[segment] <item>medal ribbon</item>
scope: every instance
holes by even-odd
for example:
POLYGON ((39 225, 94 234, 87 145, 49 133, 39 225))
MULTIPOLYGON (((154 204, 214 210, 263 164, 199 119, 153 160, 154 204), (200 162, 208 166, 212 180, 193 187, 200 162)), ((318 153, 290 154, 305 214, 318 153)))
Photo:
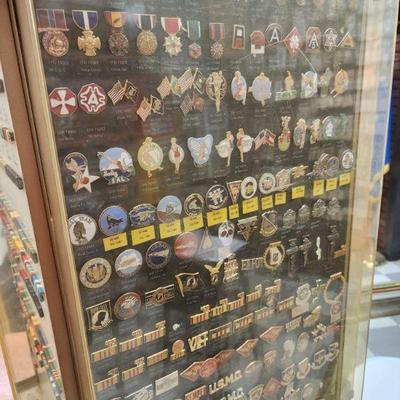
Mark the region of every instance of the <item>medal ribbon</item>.
POLYGON ((41 32, 52 30, 68 31, 66 22, 65 13, 63 9, 37 9, 36 12, 38 27, 38 31, 41 32))
POLYGON ((180 30, 182 26, 180 17, 161 17, 161 23, 164 30, 167 34, 172 35, 176 35, 180 30))
POLYGON ((148 31, 152 30, 155 26, 157 21, 157 18, 155 14, 134 14, 133 16, 136 26, 141 30, 148 31))
POLYGON ((209 23, 209 35, 212 40, 219 41, 224 39, 225 35, 224 23, 209 23))
POLYGON ((196 41, 200 39, 201 35, 201 28, 200 21, 196 20, 188 20, 187 22, 187 26, 188 38, 194 41, 196 41))
POLYGON ((95 28, 97 26, 98 22, 98 15, 97 11, 83 10, 72 10, 72 17, 74 22, 80 29, 85 30, 91 30, 95 28))
POLYGON ((107 23, 109 25, 114 28, 121 28, 126 24, 127 20, 127 13, 125 12, 105 11, 104 12, 104 16, 107 23))

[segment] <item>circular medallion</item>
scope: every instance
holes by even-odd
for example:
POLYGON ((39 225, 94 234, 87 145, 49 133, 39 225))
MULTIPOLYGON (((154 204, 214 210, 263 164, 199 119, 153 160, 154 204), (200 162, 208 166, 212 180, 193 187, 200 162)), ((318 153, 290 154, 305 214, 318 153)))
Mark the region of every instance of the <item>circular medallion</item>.
POLYGON ((187 260, 193 258, 197 251, 199 243, 197 236, 191 232, 186 232, 178 236, 175 242, 174 247, 175 253, 178 258, 182 260, 187 260))
POLYGON ((73 216, 68 219, 68 226, 71 243, 75 246, 82 246, 87 244, 92 241, 96 234, 97 230, 97 225, 95 220, 91 217, 87 215, 83 214, 78 214, 73 216))
POLYGON ((261 175, 259 182, 259 189, 262 194, 268 194, 272 192, 275 188, 276 183, 276 179, 274 175, 271 173, 265 173, 261 175))
POLYGON ((353 168, 354 164, 354 154, 351 150, 347 149, 341 153, 340 160, 340 162, 342 169, 347 170, 349 170, 353 168))
POLYGON ((105 285, 109 280, 111 276, 112 272, 112 268, 110 264, 106 259, 102 258, 95 258, 86 262, 81 269, 79 277, 82 284, 85 288, 95 289, 99 288, 105 285))
POLYGON ((112 54, 116 56, 121 57, 125 56, 128 54, 129 46, 129 42, 127 36, 123 33, 119 31, 112 33, 108 40, 109 48, 112 54))
POLYGON ((242 181, 241 186, 241 195, 243 199, 249 199, 253 197, 256 194, 257 190, 257 182, 255 178, 253 177, 247 177, 242 181))
POLYGON ((156 222, 156 207, 151 204, 141 204, 136 206, 129 212, 129 216, 131 223, 132 227, 143 227, 151 225, 156 222))
POLYGON ((158 270, 164 268, 168 263, 171 257, 171 249, 167 242, 159 241, 152 244, 148 249, 145 256, 146 262, 149 268, 153 270, 158 270))
POLYGON ((84 178, 85 172, 88 166, 88 162, 86 157, 82 154, 78 152, 74 152, 69 154, 65 157, 63 161, 63 165, 68 175, 75 176, 79 177, 79 180, 84 184, 86 184, 90 181, 88 176, 85 181, 84 178))
POLYGON ((336 121, 334 117, 330 116, 327 116, 322 122, 322 134, 325 139, 332 139, 336 137, 336 121))
POLYGON ((206 201, 207 207, 211 210, 216 210, 221 208, 226 205, 228 198, 228 192, 226 188, 222 185, 217 184, 211 187, 208 191, 206 195, 206 201))
POLYGON ((199 372, 200 377, 204 379, 206 379, 210 377, 217 371, 218 367, 218 363, 215 359, 211 358, 207 359, 203 363, 199 372))
POLYGON ((328 177, 333 177, 337 175, 339 171, 339 165, 340 163, 338 157, 334 156, 331 156, 327 162, 326 173, 328 177))
POLYGON ((333 304, 337 303, 344 293, 346 284, 346 281, 344 277, 340 272, 336 274, 332 275, 328 281, 324 290, 324 299, 325 303, 329 304, 333 304))
POLYGON ((195 216, 200 214, 203 212, 205 203, 203 196, 197 193, 193 193, 195 194, 191 194, 185 199, 184 204, 184 212, 189 216, 195 216))
POLYGON ((116 317, 120 320, 126 320, 130 319, 134 317, 139 313, 141 306, 141 300, 140 295, 134 292, 128 292, 118 298, 114 305, 114 313, 116 317))
POLYGON ((210 50, 211 57, 217 60, 221 59, 222 58, 224 54, 224 50, 223 46, 220 42, 216 42, 212 44, 210 50))
POLYGON ((55 57, 61 57, 67 54, 69 50, 69 44, 68 40, 66 36, 63 32, 59 31, 48 31, 43 34, 42 41, 43 46, 48 54, 55 57))
POLYGON ((107 150, 103 153, 99 153, 99 168, 101 176, 107 181, 109 185, 128 182, 131 176, 135 175, 135 170, 132 159, 131 155, 125 150, 121 148, 115 147, 107 150))
POLYGON ((298 352, 302 353, 306 351, 310 341, 310 337, 308 333, 307 332, 303 332, 298 336, 297 343, 296 347, 298 352))
POLYGON ((170 195, 162 198, 159 202, 157 208, 157 216, 160 221, 164 223, 168 223, 177 220, 180 216, 182 212, 182 205, 180 200, 175 196, 170 196, 170 195))
POLYGON ((109 236, 115 235, 124 231, 128 224, 128 216, 126 211, 122 207, 118 206, 110 206, 104 210, 101 214, 99 218, 99 226, 101 231, 104 235, 109 236))
POLYGON ((137 39, 137 43, 138 51, 142 54, 148 56, 153 55, 156 51, 158 46, 157 39, 156 35, 153 32, 149 31, 143 31, 138 35, 137 39))
POLYGON ((140 270, 143 264, 143 258, 141 253, 135 249, 129 249, 122 252, 117 258, 115 262, 115 268, 117 275, 123 278, 128 278, 132 277, 137 274, 140 270))
POLYGON ((274 272, 275 271, 281 266, 284 260, 286 254, 285 249, 281 243, 277 242, 278 243, 271 243, 267 248, 264 253, 264 264, 267 269, 274 272))
POLYGON ((138 161, 141 168, 147 171, 149 177, 152 176, 151 172, 158 169, 162 169, 161 166, 163 159, 163 152, 160 146, 152 141, 152 137, 147 137, 144 142, 139 149, 138 154, 138 161))

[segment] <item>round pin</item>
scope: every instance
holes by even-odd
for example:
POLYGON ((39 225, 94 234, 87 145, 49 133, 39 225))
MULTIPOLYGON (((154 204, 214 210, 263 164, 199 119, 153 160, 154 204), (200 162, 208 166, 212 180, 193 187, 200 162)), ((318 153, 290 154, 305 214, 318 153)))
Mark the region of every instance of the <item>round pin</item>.
POLYGON ((84 287, 91 289, 95 289, 100 288, 106 284, 109 280, 111 276, 112 272, 112 268, 110 264, 106 259, 102 258, 95 258, 86 262, 81 269, 79 276, 81 282, 84 287))
POLYGON ((151 225, 156 222, 156 207, 151 204, 141 204, 134 207, 129 213, 130 222, 133 227, 143 227, 151 225))
POLYGON ((109 185, 128 182, 131 176, 135 175, 135 170, 132 159, 131 155, 125 150, 121 148, 115 147, 109 149, 102 153, 98 153, 99 159, 99 168, 101 176, 107 181, 109 185))
POLYGON ((183 205, 184 211, 188 216, 195 216, 200 214, 203 212, 205 203, 203 196, 197 193, 193 193, 188 196, 185 200, 183 205))
POLYGON ((335 118, 331 116, 327 116, 322 122, 322 134, 325 139, 332 139, 336 137, 336 122, 335 118))
POLYGON ((273 272, 277 270, 282 264, 284 260, 286 253, 284 246, 283 246, 280 241, 275 243, 271 243, 267 248, 264 253, 264 264, 267 269, 273 272))
POLYGON ((259 189, 262 194, 270 194, 275 188, 276 183, 276 179, 274 175, 271 173, 267 172, 267 173, 262 174, 259 181, 259 189))
POLYGON ((177 220, 180 216, 182 212, 182 205, 180 200, 175 196, 165 196, 159 201, 157 208, 157 216, 160 221, 164 223, 168 223, 177 220))
POLYGON ((95 236, 97 231, 97 225, 95 220, 91 217, 87 215, 83 214, 78 214, 73 216, 68 219, 68 226, 71 243, 75 246, 82 246, 87 244, 91 242, 95 236))
POLYGON ((109 236, 115 235, 125 231, 128 224, 128 215, 126 211, 122 207, 118 206, 111 206, 103 210, 99 218, 99 226, 101 231, 104 235, 109 236))
POLYGON ((218 368, 218 363, 215 359, 211 358, 205 360, 202 365, 199 372, 200 377, 204 379, 210 378, 217 370, 218 368))
POLYGON ((195 233, 190 232, 186 232, 178 236, 175 242, 174 246, 174 250, 177 257, 182 260, 187 260, 193 258, 197 251, 199 245, 199 241, 195 233))
POLYGON ((128 278, 132 277, 137 274, 140 270, 143 264, 143 257, 141 253, 135 249, 129 249, 122 252, 117 258, 115 262, 115 270, 118 276, 122 278, 128 278))
POLYGON ((152 244, 148 249, 145 256, 146 262, 149 268, 153 270, 159 270, 165 267, 168 263, 171 257, 171 249, 167 242, 159 241, 152 244))
POLYGON ((341 168, 345 170, 349 170, 353 168, 355 157, 354 159, 354 154, 351 150, 347 149, 343 151, 340 156, 340 162, 341 168))
POLYGON ((139 313, 141 306, 141 300, 140 295, 134 292, 129 292, 124 294, 118 298, 114 305, 114 313, 116 317, 120 320, 128 320, 134 317, 139 313))
POLYGON ((152 177, 152 172, 156 170, 162 170, 163 154, 162 148, 156 143, 155 143, 151 137, 147 137, 139 149, 137 158, 140 165, 142 169, 146 171, 149 178, 152 177))
POLYGON ((241 195, 243 199, 249 199, 253 197, 256 194, 257 190, 257 182, 255 178, 253 177, 247 177, 242 181, 241 186, 241 195))
POLYGON ((218 184, 211 187, 208 191, 206 195, 206 201, 207 207, 211 210, 216 210, 221 208, 226 205, 228 198, 228 192, 226 188, 222 185, 218 184))
POLYGON ((334 156, 330 157, 327 163, 326 173, 328 177, 333 177, 337 175, 339 171, 339 166, 340 162, 338 157, 334 156))

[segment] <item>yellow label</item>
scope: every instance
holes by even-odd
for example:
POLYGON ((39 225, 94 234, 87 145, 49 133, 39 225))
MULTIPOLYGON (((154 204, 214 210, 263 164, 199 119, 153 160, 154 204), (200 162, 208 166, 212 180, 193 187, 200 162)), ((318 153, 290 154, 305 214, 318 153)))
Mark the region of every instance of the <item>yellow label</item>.
POLYGON ((347 173, 340 175, 339 180, 339 186, 344 186, 350 184, 351 180, 351 172, 350 172, 348 173, 347 173))
POLYGON ((326 191, 331 191, 337 189, 337 184, 338 182, 337 177, 335 177, 333 178, 327 179, 326 184, 326 191))
POLYGON ((253 212, 258 211, 259 207, 259 202, 258 197, 253 197, 253 198, 246 200, 242 202, 242 210, 243 214, 248 214, 253 212))
POLYGON ((262 210, 264 210, 268 209, 273 208, 273 196, 271 195, 262 198, 262 210))
POLYGON ((229 219, 235 219, 239 218, 239 206, 238 204, 234 204, 234 205, 229 206, 229 219))
POLYGON ((304 185, 302 186, 293 187, 292 189, 292 199, 299 199, 305 197, 305 186, 304 185))
POLYGON ((143 243, 153 240, 156 238, 155 232, 155 228, 153 225, 149 226, 137 229, 131 231, 132 241, 133 245, 137 245, 143 243))
POLYGON ((277 193, 275 196, 275 205, 281 205, 286 204, 286 192, 281 192, 283 193, 277 193))
POLYGON ((228 220, 228 217, 227 208, 222 208, 222 209, 214 211, 208 212, 207 215, 207 224, 209 227, 215 225, 220 224, 228 220))
POLYGON ((179 218, 178 220, 172 221, 174 222, 160 224, 159 227, 160 235, 161 239, 163 239, 179 235, 182 232, 181 227, 181 222, 179 218))
POLYGON ((127 234, 126 233, 122 233, 117 235, 116 235, 105 238, 103 241, 105 251, 109 251, 123 247, 127 246, 128 244, 127 234))
POLYGON ((325 187, 325 183, 324 180, 317 180, 313 182, 313 196, 319 196, 324 194, 325 187))
POLYGON ((203 216, 202 214, 198 214, 200 215, 185 217, 183 220, 184 226, 184 230, 188 232, 203 228, 204 225, 203 216))

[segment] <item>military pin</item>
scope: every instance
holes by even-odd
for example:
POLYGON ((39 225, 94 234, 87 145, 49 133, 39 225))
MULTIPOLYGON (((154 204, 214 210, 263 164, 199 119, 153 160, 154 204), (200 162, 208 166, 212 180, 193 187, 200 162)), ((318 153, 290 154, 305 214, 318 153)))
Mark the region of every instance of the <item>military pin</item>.
POLYGON ((292 75, 290 71, 287 71, 287 75, 285 79, 284 80, 284 90, 276 92, 276 101, 291 100, 297 97, 297 91, 298 90, 294 89, 295 83, 292 75))
POLYGON ((167 242, 159 241, 152 244, 148 249, 145 256, 146 262, 149 268, 153 270, 159 270, 165 267, 168 263, 171 257, 171 249, 167 242))
POLYGON ((147 137, 144 142, 140 147, 138 153, 138 162, 142 169, 146 171, 149 178, 152 177, 152 172, 156 170, 162 170, 161 165, 163 161, 163 152, 161 148, 158 144, 153 141, 151 137, 147 137))
POLYGON ((165 39, 164 43, 165 51, 171 56, 177 56, 182 50, 182 46, 181 39, 177 35, 180 31, 182 27, 181 19, 177 17, 161 17, 161 24, 164 30, 168 35, 165 39))
POLYGON ((141 204, 136 206, 129 212, 129 216, 132 227, 143 227, 151 225, 156 222, 156 208, 151 204, 141 204))
POLYGON ((91 331, 100 331, 104 329, 109 326, 113 322, 112 317, 111 305, 110 300, 108 300, 93 306, 86 308, 86 311, 88 319, 88 329, 91 331))
POLYGON ((112 54, 116 56, 127 56, 129 47, 129 42, 127 36, 123 33, 122 29, 126 23, 128 14, 127 12, 111 11, 104 11, 104 16, 107 23, 109 25, 114 29, 111 35, 108 40, 109 48, 112 54))
POLYGON ((306 32, 306 47, 305 49, 307 53, 315 53, 320 51, 321 47, 321 31, 319 27, 309 27, 306 32))
POLYGON ((96 181, 100 177, 90 175, 89 171, 87 158, 83 154, 76 152, 67 155, 64 160, 63 164, 65 169, 68 173, 74 180, 73 187, 74 191, 77 192, 82 189, 86 189, 88 192, 92 192, 91 184, 96 181))
POLYGON ((290 209, 289 209, 284 213, 283 218, 283 226, 282 224, 283 229, 292 229, 296 224, 296 213, 294 210, 290 209))
POLYGON ((260 31, 253 31, 250 36, 251 52, 251 53, 255 58, 257 55, 261 55, 265 54, 265 50, 266 40, 264 33, 260 31))
POLYGON ((282 26, 276 23, 271 23, 267 28, 265 32, 266 44, 268 47, 272 47, 277 45, 282 42, 283 34, 282 26))
POLYGON ((332 28, 328 28, 324 33, 323 38, 323 45, 325 49, 327 52, 331 52, 336 49, 338 41, 338 35, 336 31, 332 28))
POLYGON ((227 167, 230 167, 231 157, 234 147, 234 140, 235 140, 234 136, 231 131, 228 131, 225 138, 214 147, 216 148, 218 155, 222 158, 227 159, 227 167))
POLYGON ((325 70, 325 71, 321 76, 319 81, 320 91, 320 96, 323 97, 327 97, 329 93, 329 89, 331 82, 333 74, 329 67, 325 70))
POLYGON ((233 98, 237 101, 242 103, 242 105, 245 105, 247 96, 247 84, 245 79, 242 75, 240 71, 236 71, 234 75, 234 77, 231 84, 231 91, 233 98))
POLYGON ((257 190, 257 182, 255 178, 253 177, 248 177, 244 179, 243 180, 241 184, 241 195, 243 199, 249 199, 253 197, 256 194, 257 190))
POLYGON ((238 133, 237 131, 236 138, 237 140, 236 145, 240 153, 240 159, 243 164, 244 162, 244 154, 250 152, 253 146, 254 139, 245 133, 243 128, 239 128, 238 133))
POLYGON ((232 49, 237 50, 244 50, 246 41, 245 26, 243 25, 234 24, 233 28, 232 49))
POLYGON ((297 373, 296 375, 297 379, 301 380, 306 378, 310 372, 311 370, 311 365, 309 361, 309 358, 306 358, 304 359, 298 363, 297 368, 297 373))
POLYGON ((329 178, 337 176, 337 175, 339 171, 340 162, 338 157, 334 156, 333 156, 329 158, 327 162, 326 173, 329 178))
POLYGON ((81 269, 79 274, 80 280, 83 286, 90 289, 97 289, 103 287, 109 280, 111 276, 112 272, 112 268, 110 264, 106 259, 102 258, 95 258, 86 262, 81 269))
POLYGON ((296 221, 300 224, 305 224, 309 221, 311 213, 311 211, 308 205, 304 204, 305 205, 302 205, 298 211, 298 221, 296 221))
POLYGON ((240 180, 229 182, 226 184, 228 189, 231 200, 233 204, 237 204, 240 195, 241 181, 242 183, 242 181, 240 180))
POLYGON ((107 236, 112 236, 122 232, 126 229, 128 222, 128 216, 126 211, 122 207, 118 206, 111 206, 103 210, 99 218, 99 226, 102 233, 107 236))
POLYGON ((215 266, 211 266, 207 264, 203 266, 209 272, 210 276, 210 280, 212 285, 214 286, 218 284, 219 282, 219 273, 222 266, 224 262, 224 259, 223 259, 219 261, 218 262, 215 266))
POLYGON ((199 272, 194 273, 182 273, 175 276, 182 297, 200 291, 204 289, 204 283, 200 276, 199 272))
POLYGON ((211 154, 213 142, 213 136, 210 134, 205 135, 207 136, 197 138, 191 137, 187 140, 187 144, 195 166, 198 167, 202 167, 206 165, 209 160, 211 154))
POLYGON ((340 69, 336 75, 334 79, 334 88, 331 92, 331 94, 334 98, 344 93, 348 90, 349 86, 349 76, 348 72, 342 69, 340 69))
POLYGON ((137 38, 137 45, 139 53, 148 56, 152 55, 156 52, 158 45, 157 39, 156 35, 152 32, 157 22, 157 16, 153 14, 134 14, 133 16, 135 24, 141 31, 137 38))
POLYGON ((336 133, 337 125, 335 117, 331 116, 327 116, 322 122, 322 135, 325 139, 330 140, 328 139, 333 139, 336 137, 336 133))
POLYGON ((285 362, 290 361, 293 356, 296 347, 294 342, 292 339, 288 339, 283 342, 283 355, 282 362, 285 362))
POLYGON ((291 132, 289 128, 289 125, 291 118, 290 116, 285 116, 281 117, 282 126, 282 130, 281 134, 278 138, 278 147, 280 151, 286 151, 289 149, 291 142, 291 132))
POLYGON ((338 47, 339 48, 348 48, 346 49, 354 48, 354 41, 352 36, 349 31, 343 37, 341 41, 339 42, 338 47))
POLYGON ((303 388, 301 392, 301 399, 304 400, 310 400, 314 398, 314 389, 312 383, 307 383, 303 388))
POLYGON ((267 269, 273 272, 275 272, 282 264, 284 260, 286 252, 284 247, 281 242, 274 242, 276 243, 271 243, 267 248, 264 253, 264 264, 267 269))
POLYGON ((225 27, 224 23, 209 23, 209 35, 210 39, 215 42, 211 45, 210 53, 212 58, 219 60, 223 57, 224 51, 223 44, 221 43, 224 39, 225 35, 225 27))
POLYGON ((118 298, 114 305, 114 313, 116 317, 120 320, 126 320, 134 318, 139 312, 142 304, 141 299, 139 294, 134 292, 129 292, 124 294, 118 298))
POLYGON ((205 230, 204 228, 203 236, 201 241, 200 248, 202 251, 206 251, 211 249, 213 246, 213 242, 210 234, 208 228, 206 228, 205 230))
POLYGON ((267 172, 262 174, 259 181, 259 189, 262 194, 268 194, 272 193, 275 189, 276 184, 276 180, 275 176, 271 173, 267 172))
POLYGON ((264 386, 263 383, 252 388, 248 393, 248 399, 251 400, 261 400, 263 393, 264 386))
POLYGON ((283 169, 276 174, 276 191, 284 191, 292 185, 291 180, 292 170, 290 169, 283 169))
POLYGON ((283 40, 283 41, 292 57, 296 56, 300 51, 302 46, 303 46, 303 40, 298 29, 295 26, 291 31, 283 40))
POLYGON ((143 256, 138 250, 134 249, 128 249, 119 254, 115 262, 115 270, 118 276, 122 278, 130 278, 134 276, 139 272, 142 267, 143 263, 143 256))
POLYGON ((84 52, 87 57, 93 57, 97 55, 97 51, 101 49, 101 42, 99 38, 94 35, 93 30, 98 24, 98 15, 97 11, 81 10, 72 10, 72 17, 75 24, 83 31, 83 36, 78 37, 78 48, 84 52))
POLYGON ((175 254, 179 259, 184 260, 188 260, 192 258, 196 253, 198 249, 199 243, 199 239, 198 241, 197 235, 192 232, 185 232, 178 236, 175 241, 174 248, 175 254))
POLYGON ((318 76, 316 72, 312 71, 306 71, 308 72, 302 74, 301 91, 301 97, 304 98, 310 98, 317 94, 318 92, 318 76))
POLYGON ((257 230, 258 224, 258 218, 257 216, 253 216, 244 219, 238 220, 237 224, 239 229, 238 233, 240 233, 246 241, 249 241, 253 232, 257 230))
POLYGON ((128 182, 130 177, 135 174, 135 170, 133 164, 132 158, 128 152, 124 149, 115 147, 107 150, 103 152, 98 153, 99 161, 99 168, 101 176, 111 185, 128 182))
POLYGON ((83 214, 76 214, 68 219, 68 226, 69 234, 71 242, 74 246, 83 246, 91 242, 94 238, 96 234, 97 230, 97 225, 95 220, 91 217, 87 215, 83 214))
POLYGON ((215 71, 210 74, 206 81, 205 85, 207 94, 209 98, 215 102, 216 106, 216 111, 220 113, 221 107, 221 100, 225 97, 227 90, 227 83, 222 71, 215 71))
POLYGON ((199 194, 195 193, 193 193, 188 196, 185 200, 183 205, 184 211, 188 216, 196 216, 202 214, 202 213, 204 209, 205 202, 203 196, 199 194))
POLYGON ((177 220, 180 216, 182 212, 182 205, 180 200, 175 196, 170 196, 170 195, 162 198, 159 202, 157 208, 157 216, 160 221, 164 223, 168 223, 177 220))
POLYGON ((68 39, 64 32, 69 30, 66 23, 65 12, 63 9, 36 9, 37 25, 39 33, 45 32, 42 38, 42 43, 44 48, 48 54, 54 57, 61 57, 67 54, 69 49, 69 44, 68 39))
POLYGON ((168 154, 169 154, 169 161, 175 165, 175 174, 179 175, 180 171, 180 166, 184 158, 185 153, 184 152, 183 148, 179 145, 177 144, 176 139, 175 137, 171 138, 171 146, 168 154))
POLYGON ((265 237, 270 237, 274 235, 278 230, 278 215, 277 211, 273 210, 273 211, 266 212, 262 214, 262 220, 261 225, 260 234, 265 237))
POLYGON ((249 90, 252 94, 255 100, 260 102, 262 106, 265 106, 266 102, 266 100, 270 99, 272 95, 271 88, 272 84, 270 80, 265 74, 266 73, 261 72, 254 80, 250 89, 249 90))
POLYGON ((321 134, 321 121, 320 119, 316 119, 312 121, 310 128, 311 132, 310 139, 310 144, 314 144, 318 142, 320 138, 321 134))
POLYGON ((201 37, 201 25, 200 21, 196 20, 188 20, 187 23, 187 30, 188 38, 194 42, 189 45, 188 50, 189 56, 194 59, 196 59, 200 58, 202 54, 202 50, 201 46, 197 43, 196 43, 201 37))
POLYGON ((230 221, 226 221, 220 225, 218 229, 218 237, 223 247, 228 247, 232 244, 235 232, 235 228, 234 224, 230 221))
POLYGON ((66 87, 60 87, 52 90, 52 91, 49 95, 50 108, 53 113, 59 117, 67 117, 73 114, 77 110, 78 106, 77 97, 74 92, 70 89, 66 87))
POLYGON ((107 95, 104 89, 99 85, 95 83, 90 83, 81 87, 77 97, 78 97, 78 102, 81 109, 88 114, 92 115, 101 113, 105 110, 107 102, 107 95))
POLYGON ((218 184, 213 186, 207 191, 206 198, 206 203, 207 207, 211 210, 216 210, 221 208, 225 206, 227 202, 228 198, 228 194, 226 188, 222 185, 218 184))
POLYGON ((306 135, 307 129, 306 121, 302 118, 297 122, 296 128, 294 129, 293 136, 293 141, 295 145, 301 149, 303 149, 305 144, 306 135))
POLYGON ((354 154, 350 149, 346 149, 342 151, 339 157, 340 159, 340 165, 343 170, 350 170, 353 168, 355 160, 354 154))

